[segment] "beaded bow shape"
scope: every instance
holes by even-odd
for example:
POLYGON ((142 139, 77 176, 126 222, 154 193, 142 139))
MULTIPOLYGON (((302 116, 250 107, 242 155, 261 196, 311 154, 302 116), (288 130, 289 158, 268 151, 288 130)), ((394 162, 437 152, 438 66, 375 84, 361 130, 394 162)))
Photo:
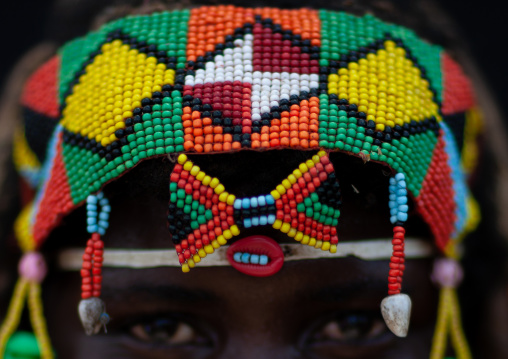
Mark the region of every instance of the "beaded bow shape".
POLYGON ((341 203, 339 183, 336 179, 333 166, 325 151, 321 151, 310 159, 302 163, 269 194, 243 198, 239 198, 228 192, 218 179, 209 176, 183 154, 179 156, 170 178, 170 199, 168 215, 168 227, 182 266, 182 271, 187 271, 208 254, 226 243, 230 239, 240 234, 240 229, 269 225, 299 242, 335 253, 338 240, 336 228, 340 214, 339 207, 341 203))

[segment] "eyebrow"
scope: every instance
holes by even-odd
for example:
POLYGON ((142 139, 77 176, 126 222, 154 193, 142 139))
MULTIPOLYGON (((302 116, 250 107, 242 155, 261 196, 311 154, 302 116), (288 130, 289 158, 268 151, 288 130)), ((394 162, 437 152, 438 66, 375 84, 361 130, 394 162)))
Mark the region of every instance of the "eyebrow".
POLYGON ((102 293, 104 298, 109 298, 113 299, 117 297, 124 298, 127 296, 147 297, 164 299, 165 300, 180 303, 188 303, 216 301, 216 296, 210 292, 198 289, 188 289, 184 287, 173 285, 162 285, 141 283, 132 285, 124 286, 123 285, 103 287, 102 293))

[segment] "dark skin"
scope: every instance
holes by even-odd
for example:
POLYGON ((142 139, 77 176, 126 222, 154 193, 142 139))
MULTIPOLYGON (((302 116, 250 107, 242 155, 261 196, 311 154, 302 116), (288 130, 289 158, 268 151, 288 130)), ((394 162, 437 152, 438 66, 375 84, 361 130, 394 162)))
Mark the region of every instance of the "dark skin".
MULTIPOLYGON (((46 281, 46 308, 49 328, 57 352, 61 358, 373 358, 428 358, 435 319, 437 294, 429 278, 431 259, 409 260, 404 277, 403 291, 411 296, 414 306, 408 338, 397 338, 386 327, 380 315, 379 306, 387 291, 388 261, 367 261, 349 257, 340 259, 324 259, 285 263, 281 271, 271 277, 257 278, 245 275, 230 267, 206 267, 206 258, 189 273, 183 274, 179 268, 121 269, 105 268, 102 298, 112 319, 107 334, 89 337, 84 334, 76 312, 80 296, 79 273, 53 272, 46 281)), ((173 164, 169 161, 155 161, 150 165, 140 167, 105 190, 112 203, 111 225, 105 238, 106 248, 171 248, 164 222, 167 205, 167 176, 173 164), (147 185, 147 173, 152 173, 151 183, 147 185)), ((387 207, 387 168, 344 155, 332 154, 332 160, 342 188, 343 202, 339 224, 339 240, 348 241, 370 238, 390 238, 391 232, 387 207), (361 192, 356 194, 351 185, 361 192)), ((196 156, 191 159, 208 173, 218 177, 230 192, 243 196, 264 193, 285 177, 310 154, 296 154, 291 151, 273 152, 264 154, 248 153, 230 155, 196 156)), ((81 230, 83 214, 78 212, 66 220, 66 225, 54 233, 56 238, 76 238, 76 230, 81 230)), ((232 241, 254 234, 264 234, 280 242, 292 242, 285 235, 270 228, 258 227, 244 232, 232 241)), ((426 227, 414 213, 408 224, 408 235, 429 237, 426 227)), ((86 234, 74 242, 71 246, 83 246, 86 234)), ((60 239, 52 238, 50 242, 55 243, 60 239)))

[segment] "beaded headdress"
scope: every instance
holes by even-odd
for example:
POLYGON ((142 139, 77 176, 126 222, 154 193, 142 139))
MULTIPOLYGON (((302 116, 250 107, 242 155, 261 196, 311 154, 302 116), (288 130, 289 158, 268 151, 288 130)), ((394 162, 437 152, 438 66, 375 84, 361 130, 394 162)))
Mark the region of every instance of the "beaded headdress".
MULTIPOLYGON (((168 226, 182 270, 186 272, 241 233, 244 228, 269 225, 301 243, 337 254, 342 252, 337 232, 340 210, 340 190, 328 153, 340 152, 385 165, 392 172, 389 188, 389 211, 394 230, 388 277, 388 295, 381 307, 388 326, 398 335, 404 336, 408 327, 396 319, 410 314, 410 298, 400 293, 404 266, 404 225, 408 216, 408 196, 412 197, 416 210, 431 229, 437 248, 447 257, 456 258, 456 243, 477 225, 478 210, 465 182, 476 161, 475 137, 481 127, 470 84, 457 63, 438 46, 428 44, 407 28, 383 22, 370 14, 359 18, 343 12, 304 9, 246 8, 215 6, 124 17, 65 45, 58 54, 41 67, 27 82, 22 100, 24 124, 16 136, 14 151, 15 164, 25 180, 37 193, 19 216, 15 229, 23 255, 18 285, 6 320, 0 332, 0 350, 5 351, 7 341, 16 328, 25 298, 28 294, 34 327, 42 358, 54 357, 45 330, 39 291, 44 264, 37 251, 62 218, 80 206, 87 205, 87 229, 92 234, 83 256, 80 312, 87 333, 96 333, 107 319, 100 296, 104 249, 102 237, 107 231, 110 206, 101 189, 144 160, 161 156, 176 155, 176 162, 169 180, 168 226), (310 152, 309 158, 269 193, 247 198, 238 198, 213 177, 201 170, 186 154, 223 152, 286 149, 310 152)), ((468 357, 467 345, 460 328, 455 294, 457 263, 445 262, 437 266, 436 279, 442 286, 442 302, 432 354, 434 358, 444 357, 447 330, 451 333, 459 357, 468 357)), ((243 271, 255 275, 272 275, 281 267, 281 254, 274 248, 274 257, 229 250, 227 259, 240 271, 244 262, 259 269, 243 271)))

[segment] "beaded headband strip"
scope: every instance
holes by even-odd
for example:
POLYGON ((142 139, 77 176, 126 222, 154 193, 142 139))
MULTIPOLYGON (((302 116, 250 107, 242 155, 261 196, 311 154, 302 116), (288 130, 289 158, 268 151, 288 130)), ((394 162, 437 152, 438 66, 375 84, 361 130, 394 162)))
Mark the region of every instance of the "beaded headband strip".
MULTIPOLYGON (((430 45, 405 28, 384 22, 370 15, 358 17, 342 12, 303 9, 293 10, 216 6, 122 18, 105 25, 100 29, 67 44, 29 79, 22 98, 24 126, 16 135, 14 160, 26 183, 36 190, 35 198, 22 210, 15 227, 25 263, 36 273, 42 273, 43 259, 36 252, 65 215, 87 203, 87 230, 92 234, 83 257, 81 311, 95 314, 82 316, 87 333, 96 333, 107 320, 100 297, 106 228, 111 208, 100 189, 146 159, 179 153, 170 181, 169 230, 184 272, 249 226, 270 225, 302 243, 333 252, 340 251, 336 229, 339 215, 340 193, 327 152, 336 151, 383 164, 391 170, 389 209, 394 231, 388 277, 388 296, 381 305, 386 324, 399 336, 406 335, 410 308, 410 298, 400 293, 404 266, 404 242, 409 196, 414 200, 415 208, 431 229, 437 248, 448 257, 457 258, 456 245, 466 233, 474 229, 479 218, 478 209, 467 188, 466 175, 474 169, 477 150, 475 140, 481 126, 470 85, 458 64, 438 46, 430 45), (227 192, 218 179, 206 175, 182 153, 217 153, 284 148, 317 153, 280 183, 273 192, 240 199, 227 192)), ((443 288, 437 331, 444 339, 450 330, 458 357, 468 358, 468 349, 460 328, 454 287, 459 283, 443 280, 443 272, 455 265, 440 265, 435 277, 443 288)), ((38 303, 41 277, 20 269, 21 278, 6 320, 0 331, 0 351, 5 351, 7 341, 16 328, 29 285, 33 303, 38 303)), ((254 243, 232 243, 239 250, 264 247, 274 258, 261 258, 258 253, 245 252, 260 266, 266 261, 272 266, 264 275, 274 274, 282 265, 279 245, 260 238, 254 243)), ((33 317, 42 358, 53 358, 40 309, 33 317)), ((433 344, 433 358, 443 357, 447 347, 438 337, 433 344)), ((245 269, 232 256, 230 265, 249 274, 260 275, 245 269)))

